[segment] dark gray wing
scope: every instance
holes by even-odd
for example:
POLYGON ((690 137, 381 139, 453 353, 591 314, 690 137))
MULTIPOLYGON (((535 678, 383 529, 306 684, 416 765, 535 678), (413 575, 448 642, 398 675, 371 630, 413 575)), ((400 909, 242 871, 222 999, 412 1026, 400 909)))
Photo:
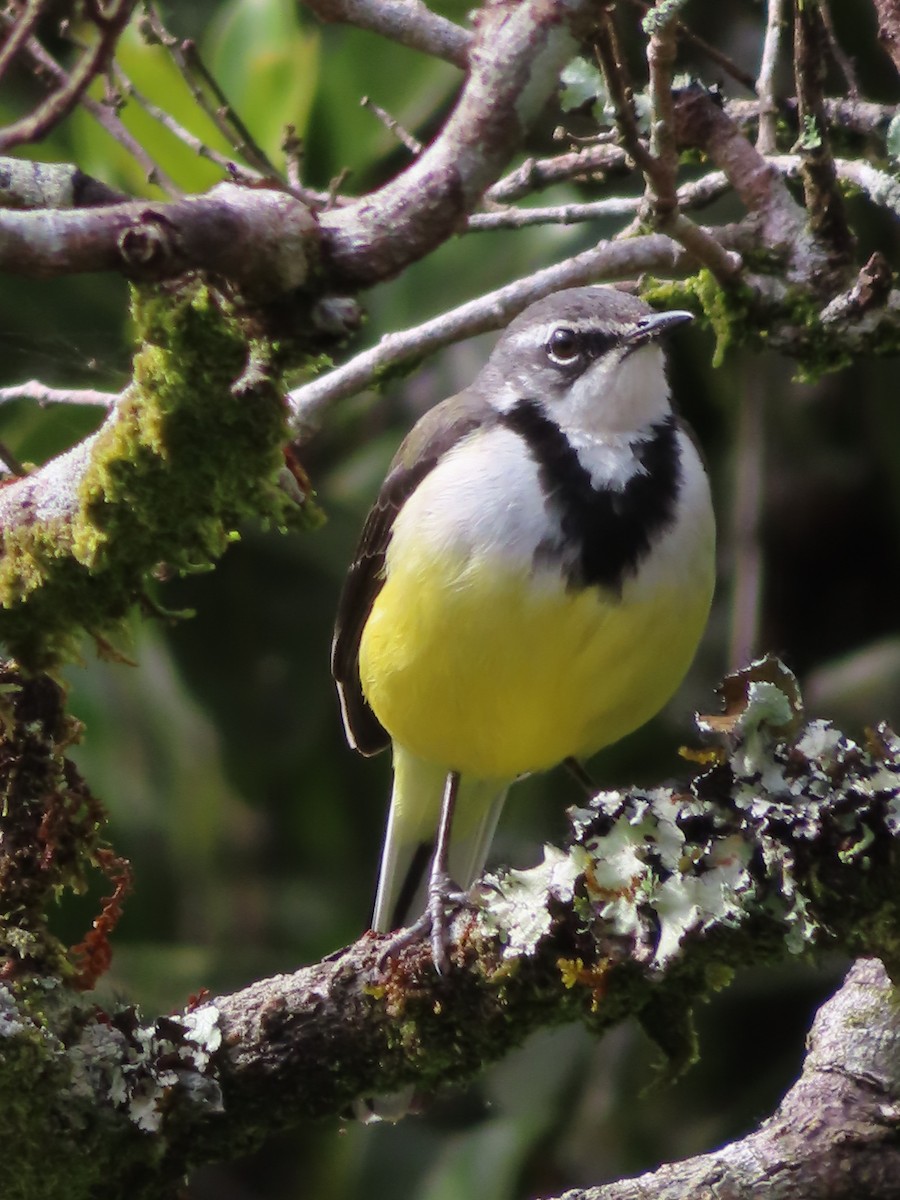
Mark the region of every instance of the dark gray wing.
POLYGON ((471 391, 465 391, 444 401, 423 416, 400 446, 364 526, 355 557, 349 569, 339 601, 332 650, 332 673, 338 688, 346 733, 351 745, 365 755, 374 755, 390 745, 390 738, 365 699, 359 679, 358 656, 363 629, 384 582, 384 564, 395 518, 406 501, 447 451, 475 430, 495 418, 495 410, 471 391))

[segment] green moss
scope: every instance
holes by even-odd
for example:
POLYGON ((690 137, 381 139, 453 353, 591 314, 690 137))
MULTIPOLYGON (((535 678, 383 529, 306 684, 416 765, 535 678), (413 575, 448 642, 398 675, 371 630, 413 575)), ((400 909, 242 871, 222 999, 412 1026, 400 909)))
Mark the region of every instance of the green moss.
MULTIPOLYGON (((851 347, 841 338, 841 328, 823 324, 819 317, 823 304, 822 298, 799 288, 787 289, 778 300, 767 305, 759 301, 749 289, 739 284, 731 288, 722 288, 708 270, 703 269, 687 279, 672 281, 649 278, 641 289, 642 298, 658 308, 684 308, 694 313, 716 336, 712 365, 720 367, 729 348, 744 345, 756 351, 766 348, 770 329, 791 329, 791 352, 797 365, 795 380, 812 383, 823 375, 844 369, 862 354, 883 356, 900 354, 900 335, 894 336, 881 327, 874 329, 870 341, 856 342, 851 347)), ((764 272, 772 269, 771 255, 761 251, 758 259, 745 265, 764 272)))
POLYGON ((661 308, 682 308, 695 313, 714 333, 716 341, 712 366, 721 367, 728 349, 745 341, 754 332, 751 317, 751 295, 748 289, 739 284, 726 290, 719 285, 710 271, 703 269, 696 274, 680 281, 648 280, 640 293, 647 302, 661 308))
POLYGON ((75 655, 84 630, 101 638, 116 638, 129 608, 144 595, 150 574, 162 563, 169 571, 188 572, 211 565, 230 544, 241 522, 252 517, 280 526, 308 524, 314 505, 298 506, 279 486, 287 429, 282 382, 263 341, 248 338, 232 308, 206 284, 193 280, 173 287, 146 287, 134 292, 133 313, 138 350, 133 363, 133 382, 117 409, 96 436, 71 453, 82 464, 67 476, 74 481, 51 517, 6 523, 0 562, 0 637, 19 660, 31 668, 51 666, 75 655))

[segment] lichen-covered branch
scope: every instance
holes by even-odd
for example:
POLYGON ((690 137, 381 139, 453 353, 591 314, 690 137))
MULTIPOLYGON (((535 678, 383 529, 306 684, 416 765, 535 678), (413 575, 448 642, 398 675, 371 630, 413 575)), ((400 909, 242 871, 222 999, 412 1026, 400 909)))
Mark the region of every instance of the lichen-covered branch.
MULTIPOLYGON (((33 1077, 51 1082, 47 1094, 37 1085, 20 1104, 42 1130, 50 1119, 62 1130, 51 1153, 65 1162, 70 1139, 99 1143, 97 1162, 111 1175, 91 1195, 119 1196, 123 1171, 109 1167, 115 1145, 129 1171, 151 1156, 158 1170, 128 1194, 145 1200, 191 1165, 237 1154, 304 1117, 340 1115, 358 1095, 388 1091, 414 1081, 423 1090, 471 1077, 538 1028, 578 1019, 597 1032, 635 1015, 677 1071, 695 1057, 690 1008, 745 964, 774 962, 834 950, 883 958, 892 971, 900 967, 900 740, 883 725, 860 747, 825 721, 804 722, 795 679, 775 660, 763 660, 723 683, 724 714, 700 719, 700 728, 714 743, 709 767, 683 787, 601 793, 571 813, 571 846, 547 849, 539 867, 491 876, 473 889, 470 906, 455 917, 449 970, 437 976, 427 943, 411 944, 385 967, 380 966, 380 940, 373 935, 322 962, 153 1021, 132 1010, 100 1014, 59 990, 23 980, 13 938, 0 995, 0 1097, 16 1083, 27 1047, 33 1077)), ((51 1200, 66 1193, 49 1185, 42 1195, 51 1200)), ((19 938, 28 931, 28 906, 19 923, 19 938)), ((54 1171, 45 1153, 41 1167, 52 1180, 54 1171)), ((46 753, 60 754, 50 731, 46 753)))

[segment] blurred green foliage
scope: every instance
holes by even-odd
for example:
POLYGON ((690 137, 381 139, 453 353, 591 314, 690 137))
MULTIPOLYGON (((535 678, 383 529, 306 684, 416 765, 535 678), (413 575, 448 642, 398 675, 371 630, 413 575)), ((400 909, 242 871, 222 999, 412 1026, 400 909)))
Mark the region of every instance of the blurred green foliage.
MULTIPOLYGON (((68 671, 72 709, 86 724, 77 762, 110 810, 112 842, 133 861, 137 883, 118 933, 106 992, 135 999, 152 1012, 181 1005, 202 987, 217 992, 318 957, 357 937, 368 921, 388 789, 389 762, 357 758, 345 746, 327 669, 331 626, 338 590, 365 512, 396 443, 422 409, 471 378, 486 351, 483 344, 454 347, 399 388, 345 402, 303 454, 330 522, 317 534, 281 536, 248 528, 214 573, 169 583, 162 594, 168 607, 196 609, 196 617, 167 626, 134 623, 135 668, 99 661, 86 641, 84 666, 68 671)), ((688 681, 666 713, 591 765, 602 785, 663 779, 686 771, 675 750, 691 738, 690 711, 713 704, 711 690, 725 669, 735 610, 734 580, 755 549, 734 531, 742 464, 759 454, 765 483, 758 530, 763 585, 757 650, 777 651, 800 673, 816 713, 836 717, 853 734, 882 717, 900 719, 900 622, 893 583, 900 573, 900 427, 893 365, 865 361, 812 387, 792 384, 789 362, 734 355, 714 373, 711 338, 694 330, 678 339, 672 382, 709 458, 721 528, 721 581, 709 632, 688 681), (747 445, 740 411, 758 409, 761 446, 747 445)), ((596 1182, 713 1146, 764 1117, 795 1073, 809 1016, 836 973, 799 968, 744 977, 700 1015, 702 1064, 676 1085, 643 1091, 654 1078, 654 1051, 635 1029, 618 1029, 597 1046, 578 1028, 540 1036, 487 1075, 482 1088, 440 1101, 428 1115, 394 1128, 306 1127, 243 1163, 201 1172, 190 1186, 190 1200, 352 1200, 356 1197, 509 1200, 596 1182)), ((283 126, 292 123, 304 140, 303 179, 321 188, 348 167, 348 189, 362 191, 399 170, 407 154, 359 100, 366 94, 425 140, 451 105, 458 78, 455 70, 353 30, 317 26, 292 0, 197 0, 166 9, 172 32, 196 38, 201 53, 259 143, 280 167, 283 126)), ((35 376, 46 382, 115 389, 127 376, 130 348, 121 280, 86 277, 48 282, 4 279, 0 288, 0 373, 4 384, 35 376)), ((579 249, 611 229, 539 229, 458 239, 370 296, 366 342, 579 249)), ((527 864, 564 831, 563 807, 578 798, 563 775, 518 784, 494 847, 498 861, 527 864)), ((124 190, 153 194, 139 170, 85 114, 76 114, 29 155, 71 161, 124 190)), ((0 407, 0 435, 20 458, 39 462, 84 435, 99 420, 95 410, 41 410, 19 403, 0 407)), ((128 37, 121 64, 140 91, 220 150, 226 149, 162 51, 128 37)), ((761 47, 761 6, 740 0, 696 0, 685 15, 752 73, 761 47)), ((832 4, 838 32, 871 99, 896 100, 896 85, 854 0, 832 4)), ((221 174, 128 104, 129 127, 182 187, 200 190, 221 174)), ((862 240, 898 263, 898 231, 876 213, 853 211, 862 240)), ((96 910, 96 893, 67 902, 57 916, 60 931, 77 940, 96 910)), ((550 112, 527 149, 547 154, 560 113, 550 112)), ((719 80, 721 70, 688 52, 679 67, 719 80)), ((32 92, 23 80, 0 114, 21 111, 32 92)), ((571 184, 549 198, 588 199, 590 188, 571 184)), ((464 21, 466 4, 433 6, 464 21)))

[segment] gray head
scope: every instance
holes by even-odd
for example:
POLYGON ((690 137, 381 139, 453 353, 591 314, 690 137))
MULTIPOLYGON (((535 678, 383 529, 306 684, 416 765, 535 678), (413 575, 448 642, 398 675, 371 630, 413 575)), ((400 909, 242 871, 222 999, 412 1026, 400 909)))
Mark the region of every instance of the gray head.
POLYGON ((664 359, 659 340, 662 334, 691 319, 691 314, 683 311, 657 312, 640 299, 608 287, 596 286, 563 290, 539 300, 523 311, 504 331, 481 374, 477 385, 501 411, 525 397, 538 400, 550 416, 565 430, 601 436, 633 433, 664 416, 670 409, 664 359))

